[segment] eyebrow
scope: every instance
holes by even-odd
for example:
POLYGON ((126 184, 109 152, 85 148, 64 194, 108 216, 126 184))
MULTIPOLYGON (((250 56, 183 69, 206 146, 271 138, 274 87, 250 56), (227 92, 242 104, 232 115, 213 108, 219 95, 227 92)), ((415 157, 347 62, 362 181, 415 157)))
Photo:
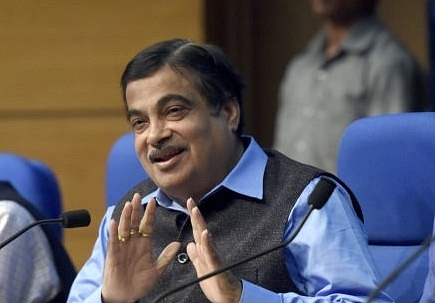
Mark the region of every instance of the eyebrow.
MULTIPOLYGON (((163 107, 168 103, 174 100, 178 100, 182 102, 184 104, 190 107, 192 107, 194 103, 192 100, 181 95, 177 94, 167 94, 158 100, 157 105, 159 108, 163 107)), ((139 110, 132 109, 127 111, 127 117, 128 121, 132 116, 137 116, 141 115, 141 111, 139 110)))
POLYGON ((182 101, 185 105, 192 106, 194 102, 190 99, 178 94, 169 94, 164 96, 157 102, 157 103, 159 107, 163 107, 164 106, 168 103, 173 100, 177 100, 182 101))

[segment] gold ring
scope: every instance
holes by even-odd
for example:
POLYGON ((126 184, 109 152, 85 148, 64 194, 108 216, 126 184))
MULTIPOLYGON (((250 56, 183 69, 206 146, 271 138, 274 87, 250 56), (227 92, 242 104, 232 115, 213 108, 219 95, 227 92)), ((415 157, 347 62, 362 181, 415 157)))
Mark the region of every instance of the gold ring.
POLYGON ((124 237, 120 235, 118 235, 118 240, 121 242, 127 242, 129 240, 129 236, 125 237, 124 237))
POLYGON ((151 237, 152 234, 147 232, 141 231, 139 231, 139 234, 143 237, 151 237))
POLYGON ((139 228, 131 228, 130 231, 130 235, 134 235, 139 233, 139 228))

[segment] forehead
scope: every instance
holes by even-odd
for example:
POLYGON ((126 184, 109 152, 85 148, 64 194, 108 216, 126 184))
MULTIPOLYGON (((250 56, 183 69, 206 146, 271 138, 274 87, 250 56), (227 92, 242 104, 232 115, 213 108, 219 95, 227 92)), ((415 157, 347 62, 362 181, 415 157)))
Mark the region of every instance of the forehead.
POLYGON ((193 77, 189 71, 181 69, 175 69, 168 66, 164 66, 149 76, 136 80, 129 82, 126 87, 126 92, 133 90, 140 86, 144 89, 154 90, 162 86, 162 85, 166 88, 174 87, 173 88, 194 86, 193 77))
POLYGON ((200 92, 195 83, 194 78, 188 71, 182 70, 175 70, 167 66, 155 72, 152 76, 129 82, 126 87, 126 102, 128 108, 139 106, 139 103, 146 103, 148 104, 157 102, 158 103, 162 100, 167 98, 167 96, 174 96, 178 95, 190 100, 199 100, 203 99, 200 92))

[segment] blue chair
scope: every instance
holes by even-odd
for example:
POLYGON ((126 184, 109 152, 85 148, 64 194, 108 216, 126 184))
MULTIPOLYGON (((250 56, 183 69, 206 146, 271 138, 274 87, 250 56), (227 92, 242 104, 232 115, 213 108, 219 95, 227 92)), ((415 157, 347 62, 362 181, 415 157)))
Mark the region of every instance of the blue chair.
POLYGON ((135 151, 134 142, 134 133, 128 132, 117 139, 110 150, 107 162, 106 179, 106 206, 110 206, 116 204, 133 186, 147 178, 148 176, 138 159, 135 151))
MULTIPOLYGON (((418 248, 421 243, 431 234, 435 210, 435 112, 421 112, 419 113, 401 113, 362 118, 352 123, 345 131, 339 146, 337 174, 352 190, 361 204, 371 251, 381 274, 383 280, 418 248)), ((419 302, 428 268, 428 256, 425 252, 390 284, 384 289, 399 303, 408 303, 419 302)))
MULTIPOLYGON (((59 218, 63 209, 61 194, 58 181, 55 174, 47 164, 35 159, 28 159, 20 155, 12 153, 0 153, 0 180, 9 181, 17 190, 22 196, 38 209, 45 218, 50 219, 54 219, 59 218)), ((60 225, 53 226, 59 239, 62 239, 63 231, 60 225)))

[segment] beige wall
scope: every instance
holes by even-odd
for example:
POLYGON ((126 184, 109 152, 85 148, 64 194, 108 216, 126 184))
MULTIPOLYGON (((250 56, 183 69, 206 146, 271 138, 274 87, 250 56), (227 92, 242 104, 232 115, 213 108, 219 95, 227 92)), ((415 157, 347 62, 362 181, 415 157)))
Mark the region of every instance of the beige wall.
POLYGON ((119 84, 120 75, 127 61, 141 49, 154 41, 181 36, 200 41, 204 39, 202 20, 203 4, 201 0, 106 0, 102 1, 14 0, 2 0, 0 7, 0 79, 1 89, 0 112, 0 152, 13 152, 45 161, 57 173, 63 194, 65 210, 85 208, 91 212, 92 222, 89 228, 65 230, 65 243, 77 267, 81 267, 89 255, 96 237, 97 229, 105 208, 105 165, 110 146, 117 137, 128 130, 123 113, 119 84))
POLYGON ((427 4, 428 0, 379 0, 379 14, 382 19, 396 36, 403 41, 406 46, 414 53, 421 64, 427 69, 429 69, 428 36, 427 4))

